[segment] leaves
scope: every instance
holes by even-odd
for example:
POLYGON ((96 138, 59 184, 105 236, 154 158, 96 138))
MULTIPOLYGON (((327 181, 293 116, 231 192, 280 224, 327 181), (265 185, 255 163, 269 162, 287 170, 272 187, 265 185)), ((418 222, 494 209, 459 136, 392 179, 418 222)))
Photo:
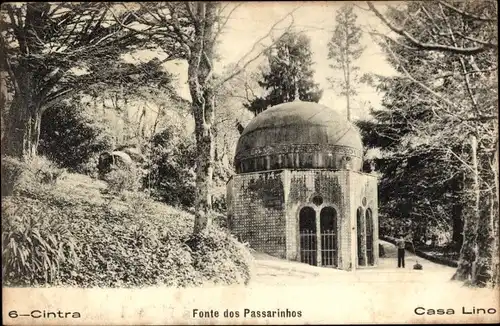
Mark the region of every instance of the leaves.
POLYGON ((269 63, 269 70, 262 73, 262 79, 258 84, 269 93, 263 97, 258 97, 244 106, 256 115, 269 107, 282 103, 293 101, 298 93, 300 100, 318 102, 322 95, 322 91, 313 80, 312 59, 312 55, 309 37, 302 33, 296 33, 292 31, 284 34, 266 55, 269 63))
POLYGON ((63 185, 50 189, 40 185, 24 191, 22 195, 6 197, 2 205, 3 280, 6 286, 60 285, 86 287, 129 287, 163 285, 172 286, 197 286, 208 281, 226 284, 243 283, 248 280, 250 259, 247 249, 238 244, 229 234, 218 229, 213 229, 201 239, 200 247, 193 250, 184 243, 192 237, 193 216, 187 213, 159 203, 138 194, 128 196, 126 202, 114 197, 111 202, 102 196, 89 178, 71 174, 72 181, 67 184, 78 185, 70 190, 63 185), (213 266, 200 263, 208 260, 217 261, 213 266))
POLYGON ((357 16, 354 12, 354 5, 343 5, 338 11, 335 17, 335 28, 331 39, 328 45, 329 50, 327 58, 333 60, 332 68, 341 72, 341 77, 331 79, 332 83, 340 85, 340 93, 343 95, 355 95, 355 87, 360 78, 355 74, 359 68, 355 63, 360 57, 364 49, 360 42, 362 34, 361 28, 357 25, 357 16))
MULTIPOLYGON (((382 156, 374 161, 383 175, 379 189, 382 203, 381 212, 401 226, 407 221, 411 222, 410 227, 415 233, 426 234, 430 227, 442 226, 440 232, 453 233, 453 240, 460 245, 463 239, 460 274, 471 276, 471 262, 477 260, 486 269, 491 268, 498 271, 498 263, 484 264, 484 257, 491 257, 498 252, 498 245, 491 240, 491 230, 487 225, 498 224, 498 206, 490 204, 498 201, 498 191, 492 183, 498 174, 498 169, 487 162, 493 162, 498 141, 497 118, 497 104, 493 105, 491 99, 498 99, 496 83, 493 76, 497 75, 496 50, 483 45, 479 51, 470 49, 478 47, 478 39, 495 40, 496 34, 489 20, 476 19, 479 17, 495 17, 493 1, 485 1, 480 4, 470 1, 451 4, 447 2, 416 2, 400 7, 389 7, 384 18, 371 6, 378 16, 387 20, 399 37, 391 38, 381 34, 379 40, 391 63, 401 75, 394 77, 378 77, 378 89, 384 93, 381 109, 372 110, 373 120, 359 122, 366 145, 382 148, 382 156), (478 150, 476 158, 469 143, 471 136, 478 137, 478 150), (476 245, 482 248, 477 256, 471 253, 476 245), (480 187, 479 206, 476 200, 476 185, 480 187), (462 236, 460 226, 463 220, 465 225, 462 236), (478 169, 473 168, 475 159, 478 161, 478 169)), ((483 282, 487 277, 480 276, 483 282)))

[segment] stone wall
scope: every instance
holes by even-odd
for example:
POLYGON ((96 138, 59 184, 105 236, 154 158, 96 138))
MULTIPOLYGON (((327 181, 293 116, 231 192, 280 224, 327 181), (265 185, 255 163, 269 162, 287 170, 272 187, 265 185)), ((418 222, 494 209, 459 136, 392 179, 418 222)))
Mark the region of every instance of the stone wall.
MULTIPOLYGON (((374 265, 378 259, 378 229, 377 180, 374 176, 351 171, 307 170, 274 170, 274 171, 240 174, 234 176, 228 184, 228 223, 231 230, 241 241, 248 242, 254 249, 277 257, 300 261, 299 213, 303 207, 308 206, 316 211, 316 230, 320 232, 320 212, 325 207, 333 207, 337 213, 338 269, 350 270, 357 265, 357 243, 356 212, 360 206, 364 214, 368 208, 372 211, 373 225, 373 243, 374 265), (313 197, 321 196, 322 203, 313 203, 313 197)), ((366 227, 363 223, 363 235, 366 236, 366 227)))
POLYGON ((333 207, 337 214, 337 230, 336 230, 338 242, 338 267, 342 269, 349 269, 350 257, 349 208, 348 202, 347 179, 348 171, 310 170, 290 170, 288 172, 290 183, 288 192, 286 196, 287 219, 290 221, 290 228, 287 234, 289 235, 287 244, 288 252, 288 259, 298 260, 299 254, 299 212, 303 207, 308 206, 316 210, 317 230, 318 234, 320 231, 319 223, 321 210, 325 207, 333 207), (321 196, 323 202, 319 205, 314 204, 312 199, 316 196, 321 196))
POLYGON ((286 248, 285 229, 286 225, 284 207, 284 198, 283 171, 269 171, 265 172, 234 175, 228 185, 228 223, 232 233, 238 237, 240 241, 249 243, 252 248, 260 252, 264 252, 277 257, 286 258, 286 248))
MULTIPOLYGON (((367 210, 371 210, 373 233, 373 266, 377 266, 379 254, 378 239, 379 238, 378 231, 378 195, 377 191, 378 181, 376 176, 358 172, 351 172, 349 180, 350 198, 350 209, 353 213, 353 235, 357 237, 357 231, 356 214, 359 208, 361 211, 362 223, 362 228, 361 232, 363 237, 363 245, 366 245, 366 241, 367 227, 369 227, 366 220, 366 214, 367 210)), ((363 260, 366 266, 368 264, 368 258, 365 250, 364 254, 365 256, 363 260)), ((356 255, 353 255, 354 262, 358 263, 357 250, 355 250, 356 255)), ((357 240, 353 241, 357 246, 357 240)))

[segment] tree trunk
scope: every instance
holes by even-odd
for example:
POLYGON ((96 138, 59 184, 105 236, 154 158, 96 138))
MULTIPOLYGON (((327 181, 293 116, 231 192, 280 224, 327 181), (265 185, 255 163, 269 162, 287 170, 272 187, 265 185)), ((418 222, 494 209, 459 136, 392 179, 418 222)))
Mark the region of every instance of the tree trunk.
POLYGON ((2 71, 0 71, 0 100, 1 120, 1 124, 0 129, 2 132, 2 137, 3 139, 6 123, 5 125, 5 120, 7 117, 7 106, 9 102, 9 93, 7 87, 7 81, 8 75, 6 71, 5 72, 3 67, 2 66, 2 71))
POLYGON ((3 147, 5 155, 21 158, 30 158, 36 156, 39 140, 42 111, 39 103, 30 100, 28 96, 24 96, 16 94, 9 110, 7 125, 7 130, 4 136, 4 142, 3 147))
POLYGON ((453 220, 452 231, 452 240, 454 247, 458 249, 459 251, 462 246, 463 242, 463 219, 462 215, 463 208, 461 203, 454 203, 452 209, 452 216, 453 220))
POLYGON ((351 121, 351 117, 350 98, 351 89, 350 82, 350 70, 349 59, 350 61, 348 50, 349 52, 349 36, 347 28, 346 31, 346 47, 345 51, 346 69, 346 92, 347 108, 347 112, 346 116, 348 121, 351 121))
MULTIPOLYGON (((480 171, 483 171, 481 180, 483 184, 480 207, 480 217, 478 231, 478 257, 476 260, 476 273, 474 276, 474 285, 483 287, 489 285, 495 285, 496 283, 498 264, 498 235, 497 231, 498 227, 498 203, 496 190, 491 188, 490 180, 497 177, 496 170, 498 166, 493 166, 495 159, 495 153, 492 155, 488 153, 483 153, 479 155, 481 164, 480 171)), ((499 180, 495 180, 495 188, 499 180)))
POLYGON ((213 135, 212 124, 214 116, 213 111, 213 99, 206 91, 205 96, 205 103, 193 103, 193 109, 196 121, 195 127, 195 131, 197 142, 197 150, 198 154, 196 164, 196 189, 195 218, 194 233, 198 233, 205 229, 211 222, 210 214, 212 209, 212 198, 213 174, 215 158, 215 144, 213 135), (203 115, 205 118, 201 119, 203 115), (206 121, 204 124, 202 121, 206 121))
MULTIPOLYGON (((493 236, 493 251, 492 267, 493 271, 492 280, 492 286, 497 287, 500 285, 500 242, 500 231, 499 208, 500 199, 499 196, 499 177, 498 168, 499 164, 498 155, 499 148, 498 147, 498 142, 497 140, 493 161, 491 167, 494 176, 495 184, 495 191, 493 205, 491 212, 493 236)), ((497 132, 498 135, 498 129, 497 132)))
POLYGON ((198 2, 196 11, 197 19, 195 23, 195 38, 191 48, 191 56, 188 61, 188 80, 190 92, 192 99, 192 109, 195 121, 195 133, 198 156, 196 162, 196 189, 194 233, 199 233, 211 224, 213 175, 215 155, 215 143, 213 131, 215 116, 215 92, 212 72, 215 42, 214 35, 214 26, 216 22, 216 15, 217 3, 203 2, 198 2))
MULTIPOLYGON (((452 206, 452 242, 454 247, 458 252, 461 248, 463 243, 463 227, 464 229, 463 220, 463 205, 462 201, 455 201, 452 206)), ((453 189, 455 193, 461 194, 463 189, 463 174, 461 177, 456 179, 454 185, 453 189)))
POLYGON ((475 283, 476 268, 477 266, 476 260, 478 256, 478 250, 477 235, 479 219, 479 203, 480 198, 477 153, 477 140, 475 136, 471 134, 470 138, 471 154, 471 165, 472 171, 467 175, 466 179, 465 188, 469 188, 470 190, 466 195, 471 205, 467 205, 467 211, 464 215, 464 235, 463 244, 460 252, 460 256, 457 270, 452 279, 465 281, 470 279, 472 283, 475 283))

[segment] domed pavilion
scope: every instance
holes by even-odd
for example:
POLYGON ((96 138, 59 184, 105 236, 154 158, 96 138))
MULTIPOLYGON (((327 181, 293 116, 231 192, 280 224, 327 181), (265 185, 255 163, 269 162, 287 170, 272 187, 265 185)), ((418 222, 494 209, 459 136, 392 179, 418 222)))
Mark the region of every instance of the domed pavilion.
POLYGON ((253 249, 284 259, 299 261, 313 265, 349 270, 364 266, 376 266, 378 258, 378 229, 377 180, 376 176, 362 172, 363 158, 363 146, 359 132, 347 119, 328 107, 316 103, 295 101, 274 106, 257 115, 244 129, 239 139, 234 160, 236 173, 227 184, 228 216, 229 229, 242 241, 248 242, 253 249))

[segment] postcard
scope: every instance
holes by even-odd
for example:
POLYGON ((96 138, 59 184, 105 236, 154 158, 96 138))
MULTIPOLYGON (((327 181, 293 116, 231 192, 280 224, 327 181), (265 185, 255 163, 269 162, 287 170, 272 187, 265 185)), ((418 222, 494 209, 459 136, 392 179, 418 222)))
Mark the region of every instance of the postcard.
POLYGON ((2 313, 5 325, 230 325, 499 323, 500 315, 498 128, 498 50, 497 5, 496 1, 443 1, 371 2, 13 2, 1 4, 1 49, 2 313))

